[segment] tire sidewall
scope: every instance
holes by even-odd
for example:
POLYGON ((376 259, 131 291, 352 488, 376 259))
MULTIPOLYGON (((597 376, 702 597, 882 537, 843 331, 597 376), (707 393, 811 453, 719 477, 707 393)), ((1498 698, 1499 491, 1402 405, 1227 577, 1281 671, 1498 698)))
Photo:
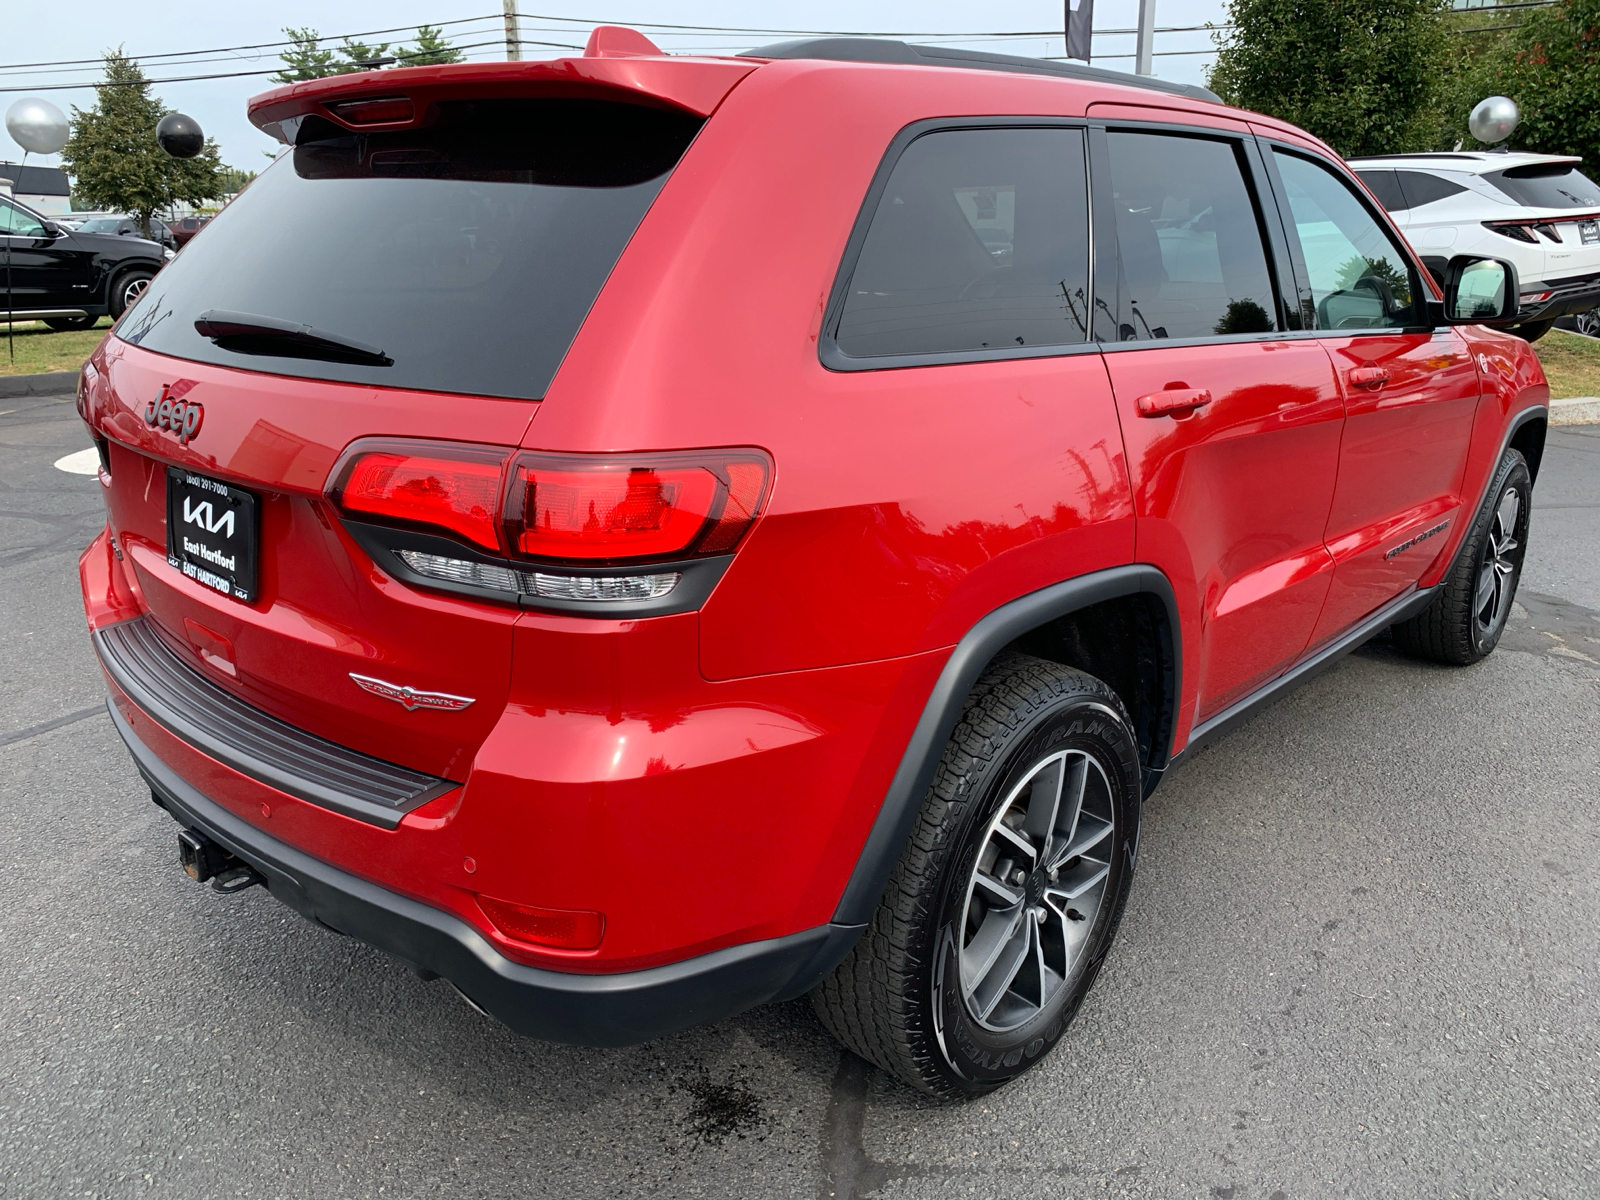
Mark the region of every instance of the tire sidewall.
POLYGON ((1467 580, 1468 594, 1468 632, 1476 658, 1485 657, 1495 649, 1509 621, 1511 608, 1521 576, 1531 522, 1531 476, 1523 456, 1515 451, 1509 451, 1496 473, 1484 510, 1479 517, 1469 559, 1470 573, 1467 580), (1519 498, 1519 509, 1514 535, 1518 545, 1516 568, 1507 586, 1510 591, 1502 618, 1489 630, 1480 630, 1475 603, 1469 598, 1474 596, 1498 508, 1508 489, 1516 487, 1519 498))
POLYGON ((114 319, 119 319, 138 297, 133 300, 124 300, 126 290, 135 279, 144 279, 147 285, 154 277, 154 273, 145 268, 134 267, 124 270, 113 279, 110 290, 108 307, 109 313, 114 319))
POLYGON ((975 1094, 992 1090, 1025 1071, 1050 1051, 1075 1015, 1109 951, 1126 901, 1136 857, 1141 783, 1133 734, 1114 703, 1081 694, 1069 697, 1011 735, 973 788, 978 799, 967 807, 940 878, 925 960, 930 968, 926 982, 933 1039, 941 1067, 955 1090, 975 1094), (1086 751, 1096 759, 1110 786, 1116 821, 1105 898, 1095 918, 1096 925, 1070 980, 1040 1013, 1015 1029, 1001 1033, 981 1027, 971 1018, 961 997, 957 951, 968 880, 989 823, 1009 791, 1041 758, 1065 749, 1086 751))

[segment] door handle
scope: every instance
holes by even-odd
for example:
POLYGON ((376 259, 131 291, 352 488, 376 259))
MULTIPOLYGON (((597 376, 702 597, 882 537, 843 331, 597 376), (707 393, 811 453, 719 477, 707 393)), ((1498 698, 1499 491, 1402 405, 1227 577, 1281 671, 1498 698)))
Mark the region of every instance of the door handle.
POLYGON ((1210 404, 1213 398, 1208 390, 1187 388, 1180 384, 1136 398, 1136 407, 1140 416, 1147 418, 1184 415, 1210 404))
POLYGON ((1392 377, 1389 368, 1374 366, 1353 367, 1348 373, 1347 377, 1352 386, 1367 388, 1379 388, 1392 377))

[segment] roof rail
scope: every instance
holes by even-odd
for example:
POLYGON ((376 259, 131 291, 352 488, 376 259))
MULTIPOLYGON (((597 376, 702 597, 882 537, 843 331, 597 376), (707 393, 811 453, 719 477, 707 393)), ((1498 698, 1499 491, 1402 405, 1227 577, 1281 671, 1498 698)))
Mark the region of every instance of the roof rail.
POLYGON ((1201 86, 1177 83, 1085 65, 932 46, 915 45, 896 40, 859 37, 830 37, 780 42, 742 52, 741 57, 768 59, 813 59, 850 62, 892 63, 1046 75, 1128 86, 1220 103, 1220 97, 1201 86))

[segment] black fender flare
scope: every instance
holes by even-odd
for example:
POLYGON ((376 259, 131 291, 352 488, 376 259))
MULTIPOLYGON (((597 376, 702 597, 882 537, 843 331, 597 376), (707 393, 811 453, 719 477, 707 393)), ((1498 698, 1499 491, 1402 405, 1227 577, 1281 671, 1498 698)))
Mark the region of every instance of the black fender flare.
POLYGON ((1165 610, 1169 649, 1165 701, 1170 711, 1164 724, 1167 744, 1153 749, 1153 761, 1147 773, 1146 792, 1166 764, 1181 693, 1181 628, 1175 593, 1166 576, 1154 565, 1134 564, 1104 570, 1055 584, 1006 603, 977 622, 954 648, 926 702, 833 916, 835 924, 864 925, 869 922, 910 834, 945 747, 961 715, 966 698, 984 669, 1005 646, 1051 621, 1105 601, 1138 594, 1154 595, 1165 610))

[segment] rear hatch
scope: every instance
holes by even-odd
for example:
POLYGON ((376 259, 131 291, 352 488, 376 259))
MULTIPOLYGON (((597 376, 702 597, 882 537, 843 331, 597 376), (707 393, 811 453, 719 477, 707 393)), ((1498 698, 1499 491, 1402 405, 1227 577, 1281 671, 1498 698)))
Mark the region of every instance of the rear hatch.
POLYGON ((1535 284, 1558 291, 1573 286, 1593 286, 1600 271, 1600 188, 1583 173, 1578 158, 1523 164, 1486 174, 1483 180, 1524 210, 1514 222, 1496 222, 1497 226, 1515 226, 1510 235, 1533 241, 1544 250, 1545 266, 1540 280, 1522 280, 1525 298, 1535 284))
POLYGON ((359 547, 323 493, 342 452, 356 439, 375 436, 516 446, 603 283, 711 106, 750 66, 654 63, 634 76, 682 82, 697 66, 715 71, 721 91, 698 75, 682 103, 606 82, 607 63, 525 64, 482 85, 480 67, 384 72, 385 97, 370 105, 371 81, 323 81, 270 94, 261 123, 292 136, 292 145, 153 283, 101 351, 93 421, 107 440, 108 502, 116 541, 160 637, 198 670, 231 693, 332 741, 426 772, 460 780, 505 705, 517 608, 400 585, 359 547))

